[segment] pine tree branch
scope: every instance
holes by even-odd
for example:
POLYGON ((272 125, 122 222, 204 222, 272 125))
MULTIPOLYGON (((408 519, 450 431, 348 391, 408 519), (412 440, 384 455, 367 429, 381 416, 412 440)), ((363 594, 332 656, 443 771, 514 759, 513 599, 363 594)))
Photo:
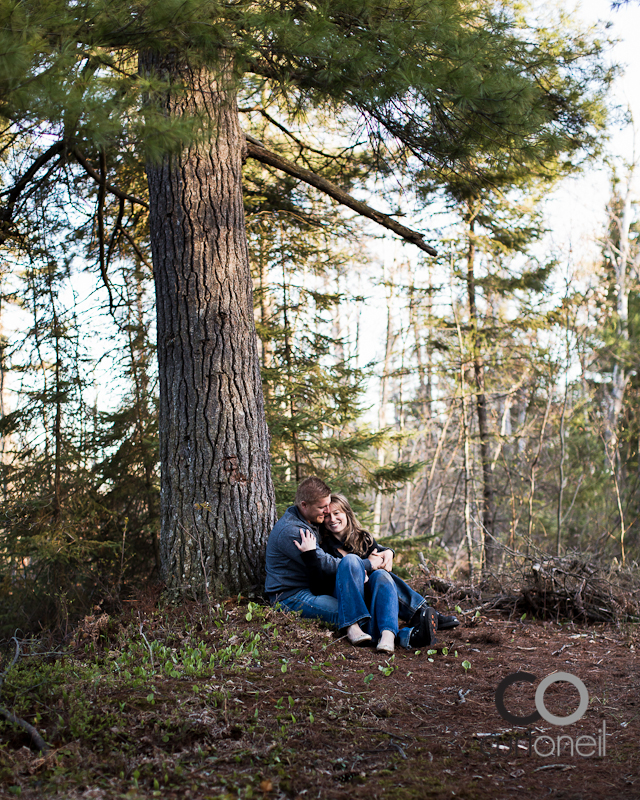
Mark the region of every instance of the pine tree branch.
POLYGON ((425 242, 423 235, 402 225, 388 215, 379 212, 362 202, 356 199, 332 182, 307 169, 300 167, 269 150, 260 142, 249 134, 245 134, 247 141, 247 155, 267 165, 271 166, 313 186, 349 208, 385 227, 432 256, 437 256, 437 251, 425 242))
MULTIPOLYGON (((121 199, 128 200, 145 208, 149 209, 149 204, 142 199, 123 191, 110 183, 106 182, 105 189, 115 196, 121 199)), ((83 154, 78 148, 73 148, 72 153, 73 155, 93 180, 100 185, 102 180, 99 174, 92 166, 83 154)))

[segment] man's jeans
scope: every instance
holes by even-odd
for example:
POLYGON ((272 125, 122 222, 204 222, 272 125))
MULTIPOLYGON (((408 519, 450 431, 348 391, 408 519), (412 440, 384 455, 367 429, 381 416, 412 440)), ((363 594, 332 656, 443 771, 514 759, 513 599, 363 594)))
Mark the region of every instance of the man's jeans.
POLYGON ((398 629, 398 617, 407 622, 427 601, 397 576, 380 569, 373 571, 365 584, 365 569, 361 558, 351 553, 341 559, 336 576, 335 596, 313 594, 308 590, 302 590, 278 602, 289 610, 301 612, 303 617, 321 619, 343 629, 357 622, 377 642, 383 630, 390 630, 395 634, 400 645, 408 647, 412 628, 398 629))

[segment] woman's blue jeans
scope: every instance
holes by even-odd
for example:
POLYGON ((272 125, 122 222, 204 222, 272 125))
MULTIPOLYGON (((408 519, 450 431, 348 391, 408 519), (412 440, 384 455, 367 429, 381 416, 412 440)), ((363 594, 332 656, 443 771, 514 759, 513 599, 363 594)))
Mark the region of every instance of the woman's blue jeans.
POLYGON ((288 609, 301 612, 303 617, 321 619, 335 625, 341 629, 357 623, 377 641, 383 630, 390 630, 395 634, 400 645, 408 647, 412 628, 398 628, 398 617, 407 622, 427 601, 397 576, 380 569, 373 571, 365 584, 366 573, 361 557, 350 554, 342 558, 336 574, 335 595, 313 595, 309 590, 302 590, 279 602, 288 609))

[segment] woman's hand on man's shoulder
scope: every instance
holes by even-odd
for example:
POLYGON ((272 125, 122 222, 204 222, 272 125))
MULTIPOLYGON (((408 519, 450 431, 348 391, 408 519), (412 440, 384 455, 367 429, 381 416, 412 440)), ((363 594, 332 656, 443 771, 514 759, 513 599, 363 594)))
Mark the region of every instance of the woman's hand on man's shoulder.
POLYGON ((317 543, 315 535, 311 531, 301 528, 299 529, 301 540, 300 544, 296 539, 293 540, 295 545, 300 552, 306 552, 314 550, 317 548, 317 543))

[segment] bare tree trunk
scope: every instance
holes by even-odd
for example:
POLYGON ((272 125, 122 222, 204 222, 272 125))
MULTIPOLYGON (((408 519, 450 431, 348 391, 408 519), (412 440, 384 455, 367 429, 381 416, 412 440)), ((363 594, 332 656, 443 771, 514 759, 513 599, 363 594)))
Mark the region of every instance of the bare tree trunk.
POLYGON ((466 367, 464 347, 461 329, 455 307, 455 301, 452 290, 452 308, 456 326, 460 356, 460 364, 459 369, 462 411, 462 424, 464 443, 464 510, 465 540, 467 549, 470 584, 473 588, 474 581, 473 546, 471 527, 471 504, 470 500, 471 480, 471 460, 470 441, 467 408, 466 381, 465 377, 466 367))
POLYGON ((561 554, 564 492, 566 481, 564 469, 564 465, 566 456, 566 447, 565 424, 568 395, 568 374, 570 366, 570 356, 569 323, 568 311, 566 311, 565 340, 565 382, 562 408, 559 425, 560 452, 560 456, 558 468, 559 476, 559 485, 557 507, 557 521, 556 554, 559 558, 561 554))
MULTIPOLYGON (((258 230, 259 241, 258 246, 259 250, 258 254, 259 270, 259 302, 260 322, 265 331, 270 320, 271 314, 271 301, 268 295, 267 268, 267 252, 268 248, 265 241, 266 232, 262 230, 263 225, 260 223, 258 230)), ((271 344, 266 336, 259 342, 260 346, 261 362, 263 368, 271 366, 272 358, 272 351, 271 344)), ((265 387, 265 400, 268 404, 269 398, 266 392, 268 392, 268 382, 265 387)))
POLYGON ((632 164, 627 177, 626 191, 619 214, 613 203, 610 212, 610 235, 605 245, 615 274, 616 319, 616 336, 620 344, 614 351, 614 363, 612 373, 611 389, 606 393, 605 444, 607 448, 607 458, 614 456, 617 481, 621 483, 622 479, 618 447, 618 422, 622 410, 625 392, 630 377, 625 364, 626 351, 625 344, 629 339, 628 324, 628 308, 630 288, 628 278, 628 271, 631 264, 631 248, 630 231, 633 211, 632 204, 632 185, 636 165, 632 164))
POLYGON ((483 514, 482 518, 484 546, 484 563, 488 569, 493 564, 497 548, 494 536, 494 521, 495 513, 494 494, 487 415, 487 403, 485 391, 485 375, 484 364, 481 353, 478 331, 478 317, 476 301, 474 220, 472 217, 469 222, 469 243, 467 259, 467 289, 469 308, 469 318, 474 374, 476 386, 476 408, 478 424, 481 465, 483 481, 483 514))
MULTIPOLYGON (((287 376, 291 382, 293 371, 291 345, 291 340, 293 333, 289 318, 289 308, 288 287, 285 256, 282 254, 281 266, 282 270, 282 303, 284 346, 284 358, 287 370, 287 376)), ((295 479, 298 484, 302 479, 302 467, 300 449, 294 423, 297 414, 296 395, 290 390, 288 400, 288 410, 291 422, 292 458, 295 474, 295 479)), ((280 226, 281 244, 283 241, 284 235, 282 225, 280 226)))
POLYGON ((211 592, 236 593, 262 583, 265 543, 275 517, 267 432, 259 367, 242 197, 241 174, 244 139, 239 122, 229 69, 219 80, 203 69, 190 69, 175 53, 163 57, 147 51, 140 56, 141 69, 186 87, 182 92, 169 90, 162 100, 167 116, 193 114, 211 122, 212 137, 146 165, 150 196, 150 232, 156 290, 160 395, 159 422, 161 478, 161 555, 163 576, 169 590, 177 596, 186 592, 205 599, 211 592))
POLYGON ((539 434, 538 447, 536 454, 531 464, 530 470, 528 506, 528 520, 526 550, 527 556, 532 545, 534 520, 533 513, 533 505, 536 486, 536 469, 543 449, 545 432, 552 400, 552 388, 550 384, 548 391, 548 396, 547 403, 539 434))
MULTIPOLYGON (((414 512, 414 516, 409 535, 415 537, 422 507, 430 492, 436 468, 438 464, 442 449, 446 441, 446 434, 455 409, 455 403, 451 403, 445 423, 439 436, 438 441, 430 470, 425 479, 425 486, 419 502, 414 512)), ((431 528, 431 536, 433 537, 439 502, 449 465, 440 473, 440 487, 437 500, 433 512, 431 528)))
MULTIPOLYGON (((9 412, 9 406, 7 400, 7 387, 5 382, 6 364, 6 351, 8 342, 3 328, 4 308, 5 298, 3 292, 4 268, 0 266, 0 418, 5 417, 9 412)), ((12 439, 12 435, 3 433, 0 436, 0 465, 7 465, 11 462, 12 439)), ((5 503, 9 496, 9 490, 10 484, 8 480, 8 470, 2 469, 2 498, 5 503)))
MULTIPOLYGON (((388 401, 389 387, 389 375, 395 335, 393 331, 392 308, 393 289, 390 283, 387 301, 387 320, 385 354, 380 389, 380 404, 378 416, 378 426, 380 430, 386 428, 386 406, 388 401)), ((383 493, 378 491, 375 498, 373 526, 376 537, 381 535, 382 507, 383 493)), ((380 446, 377 453, 379 466, 384 466, 385 460, 385 452, 384 447, 380 446)))
POLYGON ((423 355, 423 350, 421 342, 423 335, 420 329, 418 310, 420 303, 419 297, 416 297, 415 276, 409 265, 409 277, 410 281, 409 292, 409 318, 414 337, 414 344, 419 384, 418 395, 422 419, 430 420, 432 413, 432 374, 433 370, 432 355, 432 332, 433 322, 432 311, 433 299, 432 266, 430 261, 427 266, 429 277, 429 283, 427 301, 427 329, 425 339, 425 346, 426 364, 423 355))
POLYGON ((61 367, 61 336, 62 332, 57 310, 56 299, 52 284, 52 275, 48 273, 48 287, 52 313, 52 335, 54 342, 55 357, 54 378, 54 407, 55 407, 53 440, 54 452, 54 464, 52 510, 54 520, 56 524, 59 522, 61 510, 62 462, 62 400, 64 392, 61 367))

